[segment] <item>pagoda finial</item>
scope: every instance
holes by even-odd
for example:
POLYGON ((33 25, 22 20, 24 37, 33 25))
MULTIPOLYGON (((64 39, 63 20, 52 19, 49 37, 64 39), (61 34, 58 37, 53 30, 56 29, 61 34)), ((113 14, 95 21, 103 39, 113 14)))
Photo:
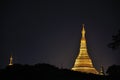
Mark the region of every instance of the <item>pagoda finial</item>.
POLYGON ((10 55, 9 64, 9 66, 13 65, 13 59, 12 55, 10 55))
POLYGON ((85 37, 85 31, 84 24, 82 24, 82 37, 85 37))

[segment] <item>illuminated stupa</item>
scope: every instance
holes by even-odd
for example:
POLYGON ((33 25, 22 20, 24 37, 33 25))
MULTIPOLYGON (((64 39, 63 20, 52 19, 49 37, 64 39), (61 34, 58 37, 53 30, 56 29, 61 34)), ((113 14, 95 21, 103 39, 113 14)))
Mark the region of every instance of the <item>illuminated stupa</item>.
POLYGON ((98 72, 94 67, 91 59, 89 55, 88 55, 86 43, 85 35, 85 31, 84 24, 81 26, 83 26, 82 31, 82 36, 80 46, 80 50, 78 55, 76 59, 73 67, 72 70, 77 71, 88 73, 98 74, 98 72))
POLYGON ((13 59, 12 54, 10 57, 9 66, 13 65, 13 59))

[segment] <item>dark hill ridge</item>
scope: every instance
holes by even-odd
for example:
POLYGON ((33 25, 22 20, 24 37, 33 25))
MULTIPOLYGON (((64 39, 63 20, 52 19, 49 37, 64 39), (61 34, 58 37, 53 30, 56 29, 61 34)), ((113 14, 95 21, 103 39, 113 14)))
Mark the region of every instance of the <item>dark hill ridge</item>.
POLYGON ((83 73, 79 72, 66 69, 61 69, 49 64, 42 64, 38 63, 40 64, 30 65, 26 65, 28 64, 23 65, 19 64, 15 64, 11 66, 7 66, 5 69, 1 69, 0 72, 0 80, 108 80, 108 78, 110 77, 106 76, 91 74, 83 73))

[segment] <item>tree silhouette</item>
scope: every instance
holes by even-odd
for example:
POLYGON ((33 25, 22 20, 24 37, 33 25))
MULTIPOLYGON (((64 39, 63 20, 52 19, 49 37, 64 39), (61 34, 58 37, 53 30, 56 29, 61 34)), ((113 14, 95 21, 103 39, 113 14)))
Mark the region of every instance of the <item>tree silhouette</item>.
POLYGON ((119 75, 120 75, 120 65, 113 65, 109 67, 106 73, 110 75, 116 75, 114 76, 119 75))
POLYGON ((117 34, 112 36, 112 42, 108 44, 108 47, 112 48, 114 50, 118 49, 120 46, 120 31, 119 29, 117 34))
MULTIPOLYGON (((106 72, 109 76, 110 80, 116 80, 120 79, 120 65, 111 65, 113 66, 109 66, 106 72)), ((113 49, 114 50, 118 50, 120 47, 120 30, 118 30, 117 34, 112 36, 112 42, 108 44, 108 47, 113 49)))
POLYGON ((102 75, 103 76, 99 75, 91 74, 79 72, 70 70, 71 69, 60 69, 52 65, 48 64, 42 64, 38 63, 40 64, 30 65, 26 65, 28 64, 23 65, 19 64, 15 64, 10 66, 8 66, 4 69, 1 69, 0 72, 0 80, 108 80, 107 77, 102 75))
POLYGON ((113 65, 108 68, 106 73, 109 75, 109 79, 112 80, 120 80, 120 65, 113 65))

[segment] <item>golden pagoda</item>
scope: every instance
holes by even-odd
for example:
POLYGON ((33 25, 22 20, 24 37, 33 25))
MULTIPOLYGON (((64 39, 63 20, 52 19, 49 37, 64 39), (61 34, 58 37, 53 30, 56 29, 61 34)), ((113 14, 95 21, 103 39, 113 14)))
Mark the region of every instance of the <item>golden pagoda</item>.
POLYGON ((105 75, 103 66, 101 66, 99 74, 101 75, 105 75))
POLYGON ((98 74, 98 72, 94 67, 91 59, 89 55, 88 55, 86 43, 85 35, 85 31, 84 24, 81 26, 83 26, 82 29, 82 36, 80 46, 80 50, 78 55, 76 59, 73 67, 72 70, 77 71, 88 73, 98 74))
POLYGON ((13 65, 13 59, 12 54, 10 57, 9 66, 13 65))

